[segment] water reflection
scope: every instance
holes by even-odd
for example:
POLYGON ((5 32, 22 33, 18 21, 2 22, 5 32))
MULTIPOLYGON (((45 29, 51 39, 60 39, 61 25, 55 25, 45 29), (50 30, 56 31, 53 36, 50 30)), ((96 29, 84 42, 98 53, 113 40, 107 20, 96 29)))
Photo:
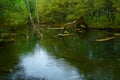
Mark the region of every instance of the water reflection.
MULTIPOLYGON (((55 56, 52 56, 48 54, 48 52, 37 44, 33 52, 29 53, 26 55, 21 56, 19 66, 21 66, 23 69, 22 75, 24 72, 24 78, 25 76, 30 77, 30 76, 38 78, 42 78, 46 80, 83 80, 84 76, 83 75, 78 73, 78 70, 74 67, 70 66, 65 60, 61 58, 62 59, 56 59, 55 56)), ((20 72, 18 72, 14 74, 17 74, 13 76, 15 77, 13 78, 17 78, 20 74, 20 72)))
POLYGON ((3 80, 9 80, 10 78, 13 80, 120 80, 120 52, 120 48, 119 50, 120 44, 120 38, 118 37, 112 40, 104 42, 95 42, 95 39, 100 38, 111 36, 112 35, 106 32, 96 31, 94 31, 88 32, 87 35, 84 33, 79 34, 72 36, 60 38, 53 38, 52 36, 56 35, 58 32, 57 30, 57 33, 49 31, 47 33, 46 31, 42 33, 44 33, 44 38, 39 42, 41 43, 37 43, 37 41, 33 40, 35 42, 31 42, 31 44, 28 43, 30 42, 25 42, 20 40, 13 45, 0 46, 0 79, 3 80), (5 77, 8 76, 7 78, 5 77))

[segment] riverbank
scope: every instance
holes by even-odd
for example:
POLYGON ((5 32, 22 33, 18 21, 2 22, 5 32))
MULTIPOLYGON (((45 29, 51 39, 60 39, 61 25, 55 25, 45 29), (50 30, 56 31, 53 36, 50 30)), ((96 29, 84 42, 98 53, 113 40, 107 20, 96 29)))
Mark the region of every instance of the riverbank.
MULTIPOLYGON (((120 30, 120 25, 116 25, 110 24, 112 25, 108 24, 110 25, 103 25, 105 26, 100 25, 96 25, 88 24, 89 31, 90 30, 103 30, 110 31, 119 32, 120 30)), ((68 23, 64 23, 58 24, 59 23, 55 24, 42 24, 41 27, 49 29, 64 29, 64 25, 68 23)), ((72 27, 71 28, 72 30, 72 27)))
MULTIPOLYGON (((16 28, 16 31, 15 29, 16 32, 10 30, 6 31, 8 30, 4 29, 2 30, 1 28, 0 33, 0 44, 3 43, 15 43, 15 37, 19 35, 19 34, 25 37, 25 39, 27 39, 28 41, 29 35, 28 33, 30 32, 29 29, 30 31, 30 27, 27 26, 27 27, 19 29, 20 28, 16 28)), ((100 27, 89 25, 88 26, 88 27, 90 31, 93 30, 101 30, 105 31, 114 32, 113 35, 114 36, 119 36, 120 34, 120 28, 119 27, 115 28, 113 25, 113 27, 109 26, 111 27, 100 27)), ((42 29, 43 28, 47 30, 47 29, 52 30, 61 30, 61 33, 64 28, 65 23, 57 24, 59 23, 56 24, 41 24, 40 29, 42 29)), ((74 29, 76 30, 79 32, 79 31, 80 30, 80 32, 84 32, 84 28, 82 28, 80 29, 74 29)), ((72 27, 68 29, 73 29, 72 27)))

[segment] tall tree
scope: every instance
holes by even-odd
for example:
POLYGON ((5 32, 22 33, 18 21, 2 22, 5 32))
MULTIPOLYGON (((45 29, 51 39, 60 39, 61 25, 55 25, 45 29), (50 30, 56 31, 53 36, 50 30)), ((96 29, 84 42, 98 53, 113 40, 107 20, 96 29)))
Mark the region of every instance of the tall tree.
POLYGON ((32 15, 30 9, 30 7, 29 0, 26 0, 28 9, 29 17, 32 25, 34 22, 32 18, 32 15))

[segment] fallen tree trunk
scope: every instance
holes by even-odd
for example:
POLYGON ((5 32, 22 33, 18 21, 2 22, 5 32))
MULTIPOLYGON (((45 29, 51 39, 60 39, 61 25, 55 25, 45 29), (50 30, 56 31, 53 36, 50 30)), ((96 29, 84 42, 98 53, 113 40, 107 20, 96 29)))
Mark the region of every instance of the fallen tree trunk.
POLYGON ((97 39, 94 41, 99 42, 108 41, 114 39, 116 37, 109 37, 101 39, 97 39))
POLYGON ((74 35, 69 33, 61 34, 61 33, 54 36, 56 37, 64 37, 70 36, 74 35))

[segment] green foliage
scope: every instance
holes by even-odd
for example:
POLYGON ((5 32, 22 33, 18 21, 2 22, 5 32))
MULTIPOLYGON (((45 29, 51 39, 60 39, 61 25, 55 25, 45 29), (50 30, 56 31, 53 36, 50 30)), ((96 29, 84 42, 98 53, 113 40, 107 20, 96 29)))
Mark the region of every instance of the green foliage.
POLYGON ((42 23, 61 23, 71 21, 78 19, 81 15, 85 17, 86 22, 94 25, 96 24, 102 26, 106 24, 104 23, 110 24, 108 23, 116 24, 114 23, 118 24, 120 17, 119 18, 120 13, 119 15, 120 11, 119 13, 120 7, 120 0, 39 0, 40 3, 39 8, 40 13, 41 17, 41 19, 40 17, 42 23))
POLYGON ((50 1, 46 0, 42 2, 39 7, 40 8, 40 12, 42 16, 42 21, 46 21, 56 23, 57 22, 61 23, 62 22, 70 21, 76 19, 78 15, 81 15, 79 14, 74 13, 76 12, 75 9, 76 11, 76 6, 78 6, 80 2, 76 0, 75 1, 73 0, 68 0, 70 1, 66 0, 52 0, 50 1))
MULTIPOLYGON (((96 26, 96 23, 98 26, 98 24, 102 26, 103 25, 105 25, 105 23, 110 24, 108 23, 116 24, 120 24, 120 0, 38 0, 38 7, 40 18, 40 22, 43 23, 64 23, 78 19, 80 16, 84 16, 85 19, 87 23, 91 24, 96 26)), ((17 26, 21 24, 23 24, 30 21, 29 18, 28 10, 26 0, 0 0, 0 27, 3 26, 17 26)), ((33 19, 36 21, 36 11, 35 4, 36 4, 35 0, 27 0, 29 1, 30 11, 33 19)))
POLYGON ((8 26, 15 26, 21 24, 23 21, 24 23, 24 21, 27 17, 27 11, 26 6, 24 0, 0 0, 0 6, 2 6, 0 9, 1 10, 0 15, 0 20, 1 24, 0 22, 1 27, 8 26))

